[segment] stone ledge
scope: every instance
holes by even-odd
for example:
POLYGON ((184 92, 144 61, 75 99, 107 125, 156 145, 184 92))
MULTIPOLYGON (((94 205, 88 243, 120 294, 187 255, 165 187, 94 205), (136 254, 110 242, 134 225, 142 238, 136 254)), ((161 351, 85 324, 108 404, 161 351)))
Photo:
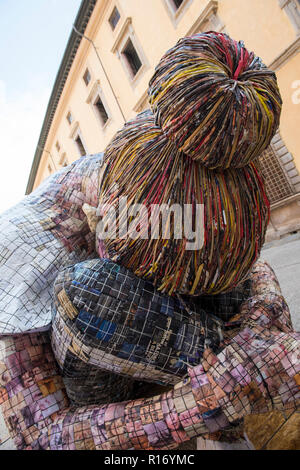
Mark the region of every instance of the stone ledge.
POLYGON ((300 52, 300 37, 299 37, 294 41, 292 42, 288 48, 284 51, 274 60, 270 63, 268 67, 272 70, 276 71, 282 66, 290 59, 298 53, 300 52))

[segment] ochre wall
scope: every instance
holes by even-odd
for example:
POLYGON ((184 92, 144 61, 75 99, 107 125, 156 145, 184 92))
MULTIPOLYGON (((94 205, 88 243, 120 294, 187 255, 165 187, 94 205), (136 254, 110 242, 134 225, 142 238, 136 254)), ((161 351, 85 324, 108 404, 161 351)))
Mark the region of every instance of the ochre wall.
MULTIPOLYGON (((300 90, 300 52, 276 72, 281 93, 283 100, 283 105, 280 128, 282 137, 294 158, 296 166, 300 171, 300 103, 294 103, 293 99, 296 89, 292 88, 293 82, 299 81, 297 89, 300 90)), ((298 91, 298 98, 300 95, 298 91)))
MULTIPOLYGON (((185 36, 207 5, 212 3, 208 0, 186 0, 182 13, 177 22, 173 21, 166 5, 166 0, 98 0, 85 34, 94 41, 126 120, 136 115, 136 105, 143 97, 146 91, 155 66, 164 52, 175 44, 179 38, 185 36), (127 18, 132 18, 132 26, 135 37, 142 49, 146 64, 142 72, 134 82, 129 79, 116 53, 111 50, 127 18), (115 31, 111 30, 108 19, 115 4, 119 10, 121 17, 115 31)), ((104 74, 96 54, 89 42, 83 39, 77 53, 61 98, 44 148, 50 151, 58 169, 60 155, 65 152, 70 163, 79 157, 78 151, 70 135, 72 127, 67 123, 66 116, 69 110, 78 123, 89 153, 95 153, 103 150, 117 130, 123 125, 124 121, 108 82, 104 74), (103 130, 91 104, 85 102, 96 80, 100 80, 100 85, 112 117, 103 130), (93 77, 88 87, 84 84, 82 77, 87 66, 93 77), (59 154, 54 146, 58 139, 61 149, 59 154)), ((225 31, 235 39, 243 39, 247 47, 262 57, 268 66, 296 40, 296 33, 286 13, 279 7, 278 0, 219 0, 217 14, 225 31)), ((300 80, 300 53, 289 60, 276 72, 284 102, 281 124, 281 134, 289 150, 293 155, 298 169, 300 169, 300 144, 299 119, 300 104, 292 103, 292 83, 296 80, 300 80)), ((44 151, 35 181, 35 188, 48 174, 49 154, 44 151)))
POLYGON ((295 32, 291 23, 284 11, 279 8, 278 0, 223 0, 219 2, 219 13, 224 23, 229 34, 235 39, 240 39, 244 40, 246 47, 252 50, 263 59, 267 65, 273 61, 282 51, 286 49, 295 38, 295 32))

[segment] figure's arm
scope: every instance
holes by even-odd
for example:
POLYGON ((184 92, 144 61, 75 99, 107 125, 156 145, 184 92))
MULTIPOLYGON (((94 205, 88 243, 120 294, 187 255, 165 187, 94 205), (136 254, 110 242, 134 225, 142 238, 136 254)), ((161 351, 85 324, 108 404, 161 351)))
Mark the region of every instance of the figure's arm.
POLYGON ((59 269, 67 263, 77 262, 88 257, 94 251, 94 235, 90 231, 85 214, 82 209, 84 202, 92 206, 97 206, 99 189, 99 173, 102 160, 102 154, 84 157, 48 178, 40 187, 15 206, 0 216, 0 334, 12 334, 26 331, 41 330, 49 325, 51 318, 51 295, 53 283, 59 269))
POLYGON ((61 378, 58 373, 46 333, 5 338, 1 342, 1 388, 0 399, 5 420, 19 449, 38 449, 170 449, 191 438, 223 429, 244 416, 253 413, 262 413, 272 409, 296 409, 300 399, 299 386, 299 376, 300 334, 282 331, 276 326, 266 327, 267 318, 289 317, 285 306, 272 309, 272 303, 260 297, 260 307, 255 299, 263 290, 267 300, 269 293, 280 296, 271 269, 266 265, 258 263, 252 299, 253 311, 244 309, 245 322, 251 323, 253 314, 259 320, 254 324, 261 328, 260 332, 246 326, 219 355, 215 355, 207 349, 201 365, 189 369, 189 377, 175 386, 171 391, 151 398, 101 406, 91 406, 74 409, 66 408, 67 404, 61 378))
POLYGON ((243 327, 250 327, 255 331, 260 332, 266 335, 274 333, 275 334, 281 331, 286 333, 293 332, 293 328, 289 308, 283 296, 276 276, 272 268, 265 262, 260 261, 256 262, 251 272, 251 289, 250 296, 246 299, 241 306, 240 313, 243 327))
POLYGON ((189 379, 176 385, 172 391, 147 399, 140 399, 122 403, 74 408, 69 408, 62 380, 57 369, 46 333, 34 334, 1 339, 1 377, 0 402, 5 421, 18 449, 48 449, 52 450, 99 449, 115 450, 120 449, 170 449, 191 438, 226 428, 233 422, 247 414, 263 412, 273 409, 295 409, 299 400, 299 385, 297 386, 296 360, 299 355, 300 334, 281 334, 275 339, 267 341, 256 339, 257 344, 246 339, 246 349, 231 345, 219 356, 206 354, 205 364, 189 370, 189 379))

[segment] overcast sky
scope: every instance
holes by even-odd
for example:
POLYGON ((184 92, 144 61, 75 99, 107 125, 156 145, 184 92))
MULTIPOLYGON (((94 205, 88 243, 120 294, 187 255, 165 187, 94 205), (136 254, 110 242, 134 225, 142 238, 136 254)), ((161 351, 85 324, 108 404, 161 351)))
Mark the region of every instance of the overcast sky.
POLYGON ((81 0, 0 0, 0 213, 17 203, 24 195, 35 150, 52 88, 81 0))

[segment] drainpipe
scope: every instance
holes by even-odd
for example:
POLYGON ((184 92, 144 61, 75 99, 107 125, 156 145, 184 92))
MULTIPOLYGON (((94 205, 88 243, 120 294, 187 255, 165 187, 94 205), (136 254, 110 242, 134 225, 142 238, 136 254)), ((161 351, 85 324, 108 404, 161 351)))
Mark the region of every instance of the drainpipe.
POLYGON ((57 168, 54 160, 50 151, 46 150, 46 149, 41 147, 38 145, 36 146, 43 152, 45 152, 49 154, 54 167, 54 170, 57 171, 57 168))
POLYGON ((101 59, 99 55, 96 47, 92 39, 89 38, 85 35, 78 31, 74 24, 73 25, 73 29, 77 34, 85 39, 92 44, 93 47, 97 57, 102 69, 108 83, 113 94, 115 100, 122 116, 124 123, 126 122, 126 119, 117 97, 115 93, 107 73, 104 67, 101 59))

